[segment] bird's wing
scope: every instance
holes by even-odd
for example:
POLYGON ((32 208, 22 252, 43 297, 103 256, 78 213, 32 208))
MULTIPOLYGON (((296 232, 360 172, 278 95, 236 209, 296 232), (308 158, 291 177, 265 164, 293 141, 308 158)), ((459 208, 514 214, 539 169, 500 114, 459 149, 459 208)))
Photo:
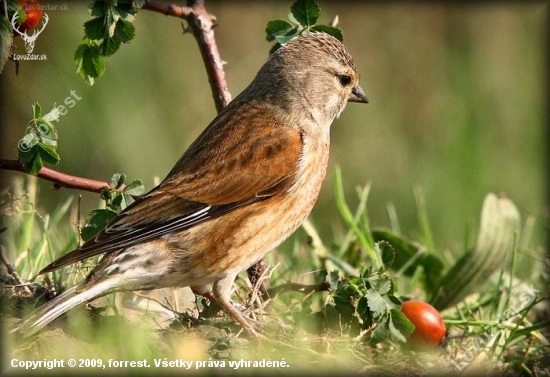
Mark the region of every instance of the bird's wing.
POLYGON ((242 207, 275 195, 288 189, 295 181, 295 175, 302 151, 303 141, 300 131, 277 123, 273 120, 250 115, 236 117, 229 120, 218 117, 191 146, 161 184, 135 201, 110 222, 103 231, 80 247, 58 259, 39 272, 42 274, 102 253, 109 252, 133 245, 176 231, 180 231, 210 219, 216 218, 242 207), (219 120, 231 122, 224 127, 216 127, 219 120))

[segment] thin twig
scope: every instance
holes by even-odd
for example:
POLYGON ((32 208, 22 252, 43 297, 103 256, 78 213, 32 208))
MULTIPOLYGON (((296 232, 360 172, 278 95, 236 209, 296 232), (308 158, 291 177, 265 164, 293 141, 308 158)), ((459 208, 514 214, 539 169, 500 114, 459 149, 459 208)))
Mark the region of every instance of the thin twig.
MULTIPOLYGON (((54 183, 54 188, 57 189, 64 187, 65 188, 77 189, 96 193, 100 193, 104 189, 112 188, 111 184, 106 182, 94 180, 86 178, 69 175, 46 167, 42 167, 36 176, 54 183)), ((0 169, 16 171, 26 173, 23 164, 17 160, 0 159, 0 169)), ((118 189, 123 190, 124 186, 118 189)))

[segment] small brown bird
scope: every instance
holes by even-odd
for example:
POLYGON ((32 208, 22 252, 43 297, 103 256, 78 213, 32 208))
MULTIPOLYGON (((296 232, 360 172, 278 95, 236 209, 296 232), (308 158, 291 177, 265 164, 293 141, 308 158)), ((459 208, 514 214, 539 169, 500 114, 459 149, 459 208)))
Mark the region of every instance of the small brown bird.
POLYGON ((263 258, 293 233, 308 216, 317 198, 326 172, 329 156, 329 131, 331 123, 343 110, 348 101, 367 103, 367 98, 358 83, 359 76, 351 56, 341 42, 325 33, 311 33, 287 44, 271 55, 248 87, 227 106, 219 114, 193 143, 162 182, 125 209, 97 236, 44 268, 40 275, 102 253, 104 257, 83 281, 47 303, 22 323, 21 330, 27 335, 34 333, 59 316, 78 305, 113 292, 190 286, 195 293, 206 297, 226 309, 246 329, 257 336, 254 326, 230 301, 231 288, 236 275, 263 258))

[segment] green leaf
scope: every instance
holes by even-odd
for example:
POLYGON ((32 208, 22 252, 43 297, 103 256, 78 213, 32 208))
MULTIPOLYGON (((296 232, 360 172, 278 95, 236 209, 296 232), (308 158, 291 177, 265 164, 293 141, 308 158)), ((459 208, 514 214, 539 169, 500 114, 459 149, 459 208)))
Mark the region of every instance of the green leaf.
POLYGON ((106 32, 105 34, 104 17, 97 17, 84 23, 85 37, 91 40, 102 40, 105 36, 106 32))
POLYGON ((124 199, 123 195, 122 195, 118 192, 114 192, 114 195, 108 207, 114 210, 117 210, 118 208, 122 208, 123 204, 122 203, 124 199))
POLYGON ((84 50, 82 60, 82 67, 86 75, 94 78, 103 75, 105 71, 105 67, 104 58, 100 55, 98 46, 88 46, 88 48, 84 50))
POLYGON ((385 301, 379 292, 375 291, 372 291, 368 293, 367 292, 366 296, 368 303, 368 305, 371 311, 375 317, 377 317, 381 315, 381 314, 386 311, 387 305, 385 301))
POLYGON ((380 241, 375 243, 375 249, 377 253, 381 256, 383 264, 387 268, 391 267, 394 261, 395 257, 395 252, 390 244, 384 241, 380 241))
POLYGON ((19 159, 21 163, 28 163, 32 158, 32 154, 35 153, 34 147, 39 141, 39 139, 35 132, 31 132, 33 133, 28 133, 23 136, 20 140, 18 144, 18 151, 19 159))
POLYGON ((371 343, 376 344, 386 340, 389 334, 389 328, 388 319, 387 317, 382 321, 380 321, 372 333, 370 341, 371 343))
POLYGON ((334 37, 340 41, 343 42, 344 37, 343 34, 342 30, 338 28, 326 25, 316 25, 312 27, 311 26, 311 30, 318 32, 323 32, 328 34, 334 37))
POLYGON ((295 27, 287 21, 281 20, 269 21, 265 29, 266 33, 266 40, 270 42, 275 40, 275 35, 284 35, 291 31, 295 27))
POLYGON ((115 189, 119 189, 124 183, 126 179, 126 174, 115 173, 112 177, 111 179, 111 183, 115 189))
POLYGON ((114 38, 118 39, 123 43, 127 43, 134 38, 135 34, 135 28, 133 24, 123 19, 119 19, 116 24, 116 28, 114 32, 114 38))
POLYGON ((81 236, 84 241, 87 241, 103 230, 110 221, 117 216, 116 212, 108 208, 104 209, 96 209, 91 211, 86 225, 82 229, 81 236))
POLYGON ((105 9, 106 3, 101 1, 94 1, 91 5, 91 15, 95 17, 101 17, 105 15, 105 9))
POLYGON ((404 343, 406 342, 406 340, 410 335, 414 331, 415 327, 401 311, 397 309, 390 309, 389 327, 390 333, 393 338, 404 343))
POLYGON ((39 155, 44 162, 53 165, 58 164, 60 160, 60 157, 55 148, 51 146, 47 145, 43 143, 38 143, 37 146, 39 155))
POLYGON ((295 19, 302 25, 307 28, 314 26, 320 15, 320 9, 314 0, 297 0, 291 7, 291 12, 295 19))
POLYGON ((112 38, 109 37, 104 39, 101 45, 101 55, 105 56, 105 57, 113 55, 119 48, 122 42, 118 39, 112 38))
POLYGON ((33 175, 37 175, 43 166, 42 160, 41 159, 38 153, 35 152, 30 162, 24 165, 25 171, 29 174, 33 175))
POLYGON ((12 30, 10 22, 2 15, 0 15, 0 72, 1 74, 6 63, 9 58, 10 49, 13 42, 12 30))
POLYGON ((133 196, 138 196, 143 194, 145 190, 145 186, 141 180, 134 180, 134 181, 125 187, 123 191, 125 194, 133 196))
POLYGON ((379 280, 378 279, 374 285, 373 283, 373 287, 380 295, 384 295, 388 293, 392 290, 392 282, 390 277, 385 275, 382 275, 379 280))

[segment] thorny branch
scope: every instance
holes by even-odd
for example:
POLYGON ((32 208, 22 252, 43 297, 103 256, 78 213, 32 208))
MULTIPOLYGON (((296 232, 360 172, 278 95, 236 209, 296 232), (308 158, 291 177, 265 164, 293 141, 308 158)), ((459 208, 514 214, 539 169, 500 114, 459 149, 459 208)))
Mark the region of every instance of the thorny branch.
MULTIPOLYGON (((37 175, 40 178, 50 181, 54 183, 54 188, 58 189, 63 187, 66 188, 77 189, 96 193, 100 193, 104 189, 112 188, 112 185, 106 182, 75 176, 63 173, 46 167, 42 167, 37 175)), ((26 173, 22 163, 17 160, 0 159, 0 169, 5 170, 17 171, 26 173)), ((118 189, 123 191, 124 187, 123 186, 118 189)))

